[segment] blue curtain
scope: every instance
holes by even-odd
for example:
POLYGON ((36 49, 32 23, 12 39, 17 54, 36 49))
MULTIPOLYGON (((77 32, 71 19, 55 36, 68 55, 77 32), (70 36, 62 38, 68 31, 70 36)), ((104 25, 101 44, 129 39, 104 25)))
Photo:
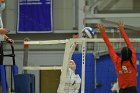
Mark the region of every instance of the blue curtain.
POLYGON ((50 0, 19 0, 19 8, 18 17, 19 15, 18 20, 18 26, 17 24, 18 32, 21 33, 47 33, 52 32, 52 26, 53 28, 52 21, 52 1, 50 0))

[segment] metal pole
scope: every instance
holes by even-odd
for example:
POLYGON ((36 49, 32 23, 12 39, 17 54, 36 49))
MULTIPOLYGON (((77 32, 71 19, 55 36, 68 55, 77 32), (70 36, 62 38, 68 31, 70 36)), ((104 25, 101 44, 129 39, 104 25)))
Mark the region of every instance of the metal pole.
MULTIPOLYGON (((28 56, 29 44, 25 44, 24 42, 24 49, 23 62, 23 66, 28 66, 28 56)), ((24 41, 25 42, 29 41, 29 39, 27 38, 25 38, 24 41)), ((24 70, 24 73, 27 73, 27 70, 24 70)))

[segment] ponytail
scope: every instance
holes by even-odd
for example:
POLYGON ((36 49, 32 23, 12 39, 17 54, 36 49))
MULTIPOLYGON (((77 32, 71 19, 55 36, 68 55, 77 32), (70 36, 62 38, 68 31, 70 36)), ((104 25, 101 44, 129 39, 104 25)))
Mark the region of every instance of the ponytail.
POLYGON ((132 50, 131 52, 130 48, 126 47, 123 47, 123 49, 121 51, 122 58, 121 63, 121 68, 122 66, 124 61, 129 61, 131 65, 132 65, 135 70, 136 70, 136 69, 133 63, 131 57, 132 59, 132 50))
MULTIPOLYGON (((131 58, 130 57, 129 61, 131 65, 132 65, 135 70, 136 70, 136 69, 133 63, 131 58)), ((123 62, 124 60, 121 60, 121 68, 123 64, 123 62)))

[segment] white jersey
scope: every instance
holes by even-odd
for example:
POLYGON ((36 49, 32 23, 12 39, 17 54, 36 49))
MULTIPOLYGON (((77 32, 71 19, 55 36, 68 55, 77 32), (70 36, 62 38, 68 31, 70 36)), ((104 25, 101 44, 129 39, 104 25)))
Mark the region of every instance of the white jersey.
MULTIPOLYGON (((65 93, 78 93, 79 91, 80 86, 81 82, 81 79, 79 75, 77 73, 77 76, 73 70, 69 68, 68 71, 66 78, 66 82, 64 90, 65 90, 65 93)), ((59 88, 58 89, 59 91, 59 88)))

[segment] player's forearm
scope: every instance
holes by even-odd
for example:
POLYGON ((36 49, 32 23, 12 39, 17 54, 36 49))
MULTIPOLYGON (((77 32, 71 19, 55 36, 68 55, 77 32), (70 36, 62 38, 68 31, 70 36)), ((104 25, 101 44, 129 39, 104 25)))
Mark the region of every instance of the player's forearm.
POLYGON ((134 49, 126 33, 124 27, 119 27, 119 30, 126 43, 127 46, 133 51, 134 51, 134 49))

